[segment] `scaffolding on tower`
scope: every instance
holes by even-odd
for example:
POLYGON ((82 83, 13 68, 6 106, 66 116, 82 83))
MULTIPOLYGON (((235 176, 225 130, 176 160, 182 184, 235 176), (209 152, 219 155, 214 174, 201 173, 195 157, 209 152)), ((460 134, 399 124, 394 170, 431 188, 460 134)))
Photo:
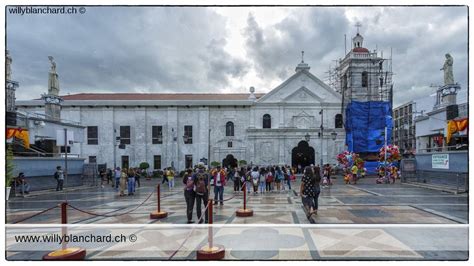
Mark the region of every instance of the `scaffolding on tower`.
POLYGON ((335 65, 331 65, 327 73, 327 77, 328 85, 342 96, 341 108, 346 134, 346 143, 348 151, 358 153, 366 162, 378 160, 378 151, 383 147, 386 138, 389 145, 391 141, 392 123, 393 89, 392 54, 390 50, 390 58, 384 58, 383 51, 378 52, 377 50, 370 51, 362 46, 363 37, 358 33, 353 39, 353 44, 350 51, 343 58, 336 60, 335 65), (388 136, 385 136, 385 127, 387 127, 388 136))

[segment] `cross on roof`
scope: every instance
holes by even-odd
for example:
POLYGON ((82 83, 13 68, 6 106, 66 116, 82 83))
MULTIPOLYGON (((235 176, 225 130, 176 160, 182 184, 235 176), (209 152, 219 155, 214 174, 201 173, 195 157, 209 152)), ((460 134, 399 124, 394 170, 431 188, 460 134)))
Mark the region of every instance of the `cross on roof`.
POLYGON ((356 22, 355 27, 357 27, 357 33, 359 33, 359 28, 363 26, 362 25, 360 22, 356 22))

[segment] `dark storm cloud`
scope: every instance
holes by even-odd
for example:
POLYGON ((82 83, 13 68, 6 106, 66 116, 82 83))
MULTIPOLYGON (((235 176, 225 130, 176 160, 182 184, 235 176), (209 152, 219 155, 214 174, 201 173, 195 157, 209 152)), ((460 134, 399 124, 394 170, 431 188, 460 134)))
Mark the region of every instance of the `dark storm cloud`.
POLYGON ((49 65, 47 55, 53 55, 57 63, 57 69, 60 76, 61 93, 97 92, 120 92, 143 91, 155 92, 174 91, 211 91, 227 87, 229 78, 241 75, 247 71, 246 63, 234 58, 224 51, 223 44, 226 38, 225 19, 209 9, 201 8, 96 8, 88 7, 86 14, 68 15, 7 15, 7 46, 13 58, 13 77, 21 83, 16 98, 29 99, 37 97, 46 90, 49 65))
MULTIPOLYGON (((301 59, 301 50, 305 51, 304 59, 311 67, 311 72, 326 81, 328 68, 344 55, 344 34, 347 34, 347 49, 351 48, 351 39, 357 30, 353 25, 355 20, 362 21, 361 33, 364 37, 364 46, 372 50, 383 51, 387 59, 393 50, 394 94, 395 105, 432 94, 435 90, 429 85, 442 83, 442 67, 445 53, 450 53, 454 58, 454 79, 462 85, 465 96, 467 88, 467 7, 353 7, 349 8, 333 7, 295 7, 271 25, 249 11, 246 24, 239 27, 246 57, 240 58, 223 49, 230 40, 228 19, 207 8, 187 7, 132 8, 88 7, 85 14, 67 15, 11 15, 7 13, 7 46, 13 58, 13 78, 21 83, 16 98, 23 99, 36 98, 46 91, 49 63, 46 56, 51 55, 56 58, 62 93, 99 92, 212 92, 229 88, 237 91, 239 86, 232 83, 234 78, 246 82, 253 70, 264 84, 273 84, 286 79, 294 73, 294 69, 301 59)), ((273 88, 269 85, 256 90, 267 91, 273 88)))
POLYGON ((362 7, 356 8, 327 8, 316 7, 294 10, 277 24, 264 28, 260 26, 256 17, 250 13, 247 20, 247 25, 244 31, 247 53, 252 58, 258 75, 262 77, 284 79, 291 75, 298 60, 298 52, 305 49, 305 62, 309 63, 313 73, 322 79, 326 78, 329 65, 334 65, 334 60, 344 56, 344 34, 347 34, 347 49, 351 48, 351 39, 357 31, 349 20, 350 14, 362 22, 361 34, 365 37, 363 45, 371 50, 377 49, 384 52, 384 58, 390 58, 390 48, 393 54, 394 90, 394 101, 395 105, 432 94, 435 89, 428 86, 443 84, 443 75, 440 69, 444 62, 444 55, 449 52, 455 59, 454 72, 455 80, 463 86, 465 95, 467 80, 467 7, 413 7, 379 8, 362 7), (356 16, 362 12, 361 18, 356 16))
POLYGON ((305 62, 310 62, 312 68, 322 71, 327 69, 332 59, 336 59, 336 53, 343 54, 344 48, 343 38, 348 24, 347 20, 342 9, 322 8, 310 8, 308 9, 299 9, 292 12, 280 22, 273 27, 263 29, 258 23, 258 18, 256 18, 250 13, 247 20, 247 25, 243 33, 246 38, 246 47, 249 57, 253 59, 258 74, 263 78, 271 79, 276 77, 282 79, 287 78, 294 70, 294 68, 300 60, 300 51, 305 50, 305 62))
POLYGON ((208 71, 207 72, 207 76, 209 80, 214 82, 217 87, 221 86, 229 82, 229 76, 236 78, 243 76, 247 73, 249 68, 249 64, 243 60, 231 57, 224 49, 226 43, 226 39, 222 39, 216 40, 214 38, 206 48, 208 53, 205 55, 208 57, 202 57, 202 60, 206 63, 208 71))

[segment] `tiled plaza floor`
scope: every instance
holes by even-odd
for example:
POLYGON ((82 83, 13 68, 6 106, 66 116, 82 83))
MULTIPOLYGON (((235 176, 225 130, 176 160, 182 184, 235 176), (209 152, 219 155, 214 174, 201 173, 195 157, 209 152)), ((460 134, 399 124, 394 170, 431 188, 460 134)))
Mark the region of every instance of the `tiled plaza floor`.
MULTIPOLYGON (((214 224, 221 225, 213 229, 214 242, 226 246, 226 260, 323 260, 344 259, 421 260, 441 259, 462 260, 468 257, 467 244, 468 194, 457 195, 399 184, 376 185, 374 178, 367 178, 355 185, 344 185, 339 178, 331 188, 323 188, 319 201, 318 215, 311 218, 311 224, 295 191, 299 191, 299 182, 292 183, 293 190, 262 194, 250 194, 247 205, 254 211, 254 216, 245 218, 236 217, 235 211, 243 206, 243 196, 232 192, 232 182, 225 189, 224 199, 229 199, 223 206, 214 206, 214 224)), ((156 209, 156 195, 152 195, 144 204, 139 206, 156 188, 157 180, 142 180, 142 185, 133 196, 119 197, 111 187, 74 190, 63 193, 52 192, 40 193, 23 198, 13 198, 7 204, 7 225, 66 200, 69 204, 79 209, 106 216, 97 216, 68 208, 68 220, 69 224, 92 225, 97 227, 84 229, 85 231, 135 234, 138 240, 133 243, 118 243, 101 246, 87 245, 87 260, 131 259, 158 260, 168 259, 172 254, 175 260, 195 260, 195 251, 207 243, 208 226, 182 227, 186 224, 185 203, 181 184, 171 190, 162 186, 161 208, 170 214, 167 218, 160 220, 151 220, 148 215, 156 209), (120 224, 132 226, 125 229, 106 225, 120 225, 120 224), (123 213, 119 216, 105 217, 123 213)), ((27 252, 11 241, 13 237, 7 229, 7 259, 16 260, 28 259, 39 260, 45 251, 27 252)), ((59 212, 57 208, 19 224, 60 224, 59 212)), ((195 211, 192 216, 197 220, 195 211)))

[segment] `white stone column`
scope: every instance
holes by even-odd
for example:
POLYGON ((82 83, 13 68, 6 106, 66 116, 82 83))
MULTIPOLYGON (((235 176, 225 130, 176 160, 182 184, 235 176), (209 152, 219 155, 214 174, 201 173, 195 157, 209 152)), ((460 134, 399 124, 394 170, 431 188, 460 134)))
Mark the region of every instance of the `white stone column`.
POLYGON ((248 127, 252 128, 255 128, 255 107, 253 106, 251 107, 250 108, 250 126, 248 127))
POLYGON ((278 151, 279 156, 278 163, 281 165, 285 163, 285 149, 284 151, 285 145, 285 140, 283 136, 280 136, 278 140, 279 142, 279 153, 278 151))
POLYGON ((208 159, 208 163, 210 163, 209 152, 209 131, 210 127, 209 118, 209 108, 207 107, 200 107, 199 109, 198 122, 198 147, 198 158, 194 159, 197 164, 201 158, 206 158, 208 159))
MULTIPOLYGON (((102 119, 96 121, 100 121, 100 124, 97 124, 98 128, 98 136, 99 150, 105 151, 101 153, 101 158, 97 155, 97 160, 99 163, 102 158, 106 164, 112 168, 114 165, 114 128, 115 122, 114 111, 113 107, 107 108, 105 107, 101 109, 102 115, 102 119)), ((121 166, 120 160, 116 158, 116 165, 121 166)), ((118 127, 116 131, 119 131, 118 127)), ((117 136, 120 134, 117 132, 117 136)))
POLYGON ((173 137, 177 137, 178 127, 178 116, 177 107, 167 107, 167 115, 166 134, 165 139, 167 148, 166 151, 166 156, 164 161, 165 165, 162 167, 170 167, 172 162, 174 162, 174 167, 178 169, 178 161, 177 157, 178 155, 177 145, 177 141, 174 141, 173 137))
POLYGON ((283 128, 284 126, 284 110, 283 106, 280 106, 279 109, 279 128, 283 128))
POLYGON ((130 165, 137 166, 142 162, 146 161, 146 153, 147 133, 146 113, 144 107, 135 107, 134 113, 135 123, 135 127, 132 131, 135 135, 132 141, 135 147, 133 151, 134 155, 133 161, 130 161, 130 165))

